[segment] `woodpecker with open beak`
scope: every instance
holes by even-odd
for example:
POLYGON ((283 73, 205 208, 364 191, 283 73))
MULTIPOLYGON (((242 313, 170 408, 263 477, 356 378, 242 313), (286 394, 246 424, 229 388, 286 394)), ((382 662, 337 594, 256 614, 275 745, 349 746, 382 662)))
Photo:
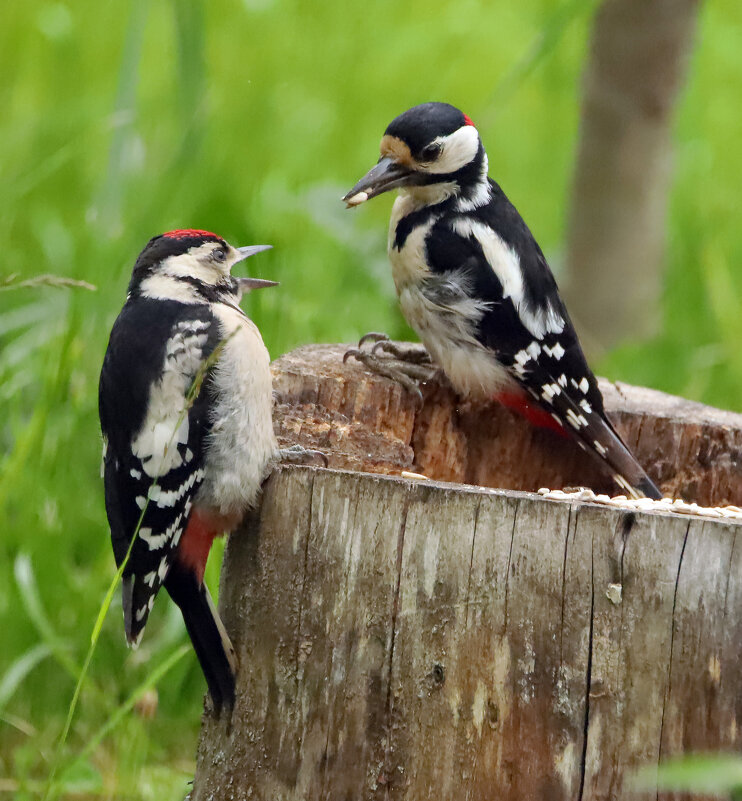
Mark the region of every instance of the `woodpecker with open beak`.
MULTIPOLYGON (((350 208, 394 188, 400 191, 391 213, 388 248, 396 290, 404 316, 419 335, 432 361, 442 369, 456 392, 464 397, 496 399, 537 424, 571 437, 605 467, 620 488, 630 496, 660 498, 662 494, 633 457, 605 415, 601 393, 586 360, 547 261, 527 225, 496 182, 488 177, 488 159, 477 129, 469 117, 448 103, 429 102, 409 109, 390 123, 381 141, 379 162, 342 198, 350 208)), ((419 365, 413 365, 412 375, 419 376, 419 365)), ((378 364, 374 356, 365 363, 378 364)))
POLYGON ((205 676, 216 713, 234 704, 236 663, 233 648, 202 578, 213 538, 236 528, 246 511, 254 505, 269 464, 279 454, 272 426, 272 390, 269 357, 258 329, 238 305, 242 294, 277 282, 231 276, 233 266, 270 246, 263 245, 235 248, 211 232, 189 229, 172 231, 150 239, 134 266, 125 304, 113 327, 100 378, 99 407, 104 446, 105 500, 116 564, 124 562, 122 595, 126 638, 130 645, 138 645, 156 595, 163 584, 179 607, 205 676))

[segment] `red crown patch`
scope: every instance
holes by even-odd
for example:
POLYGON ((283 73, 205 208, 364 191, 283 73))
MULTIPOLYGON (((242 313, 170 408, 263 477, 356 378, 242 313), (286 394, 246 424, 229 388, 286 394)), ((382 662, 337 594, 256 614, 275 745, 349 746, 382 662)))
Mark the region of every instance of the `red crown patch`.
POLYGON ((196 229, 178 229, 164 233, 163 236, 167 238, 176 239, 205 237, 220 238, 215 234, 206 230, 196 229))

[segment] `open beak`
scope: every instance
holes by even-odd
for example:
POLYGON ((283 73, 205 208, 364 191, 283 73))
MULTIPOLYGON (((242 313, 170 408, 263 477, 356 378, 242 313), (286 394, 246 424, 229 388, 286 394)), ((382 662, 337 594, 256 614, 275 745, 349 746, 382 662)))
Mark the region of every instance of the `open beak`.
POLYGON ((390 157, 383 157, 342 199, 348 207, 357 206, 369 199, 392 189, 407 185, 414 182, 412 170, 400 164, 390 157))
POLYGON ((236 248, 235 249, 239 255, 238 259, 233 263, 236 264, 250 257, 251 256, 269 249, 273 249, 271 245, 256 245, 252 246, 248 246, 236 248))
MULTIPOLYGON (((237 284, 238 289, 241 295, 248 293, 253 290, 268 287, 277 286, 278 282, 269 280, 249 277, 233 277, 237 284)), ((237 248, 235 249, 239 255, 234 265, 258 253, 272 248, 272 245, 256 245, 237 248)))
POLYGON ((236 279, 240 292, 244 294, 256 289, 265 288, 279 285, 279 282, 263 279, 247 277, 237 277, 236 279))

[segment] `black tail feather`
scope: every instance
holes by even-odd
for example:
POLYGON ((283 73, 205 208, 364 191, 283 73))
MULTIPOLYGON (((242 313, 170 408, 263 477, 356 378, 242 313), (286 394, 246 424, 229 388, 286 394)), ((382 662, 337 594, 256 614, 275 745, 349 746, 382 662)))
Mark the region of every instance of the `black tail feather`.
POLYGON ((663 494, 649 477, 645 475, 645 478, 636 483, 637 488, 648 498, 656 500, 660 500, 663 498, 663 494))
POLYGON ((165 581, 167 591, 181 610, 184 621, 206 680, 215 710, 218 716, 224 706, 231 712, 235 699, 236 658, 233 647, 205 584, 200 584, 192 570, 182 566, 175 559, 165 581))

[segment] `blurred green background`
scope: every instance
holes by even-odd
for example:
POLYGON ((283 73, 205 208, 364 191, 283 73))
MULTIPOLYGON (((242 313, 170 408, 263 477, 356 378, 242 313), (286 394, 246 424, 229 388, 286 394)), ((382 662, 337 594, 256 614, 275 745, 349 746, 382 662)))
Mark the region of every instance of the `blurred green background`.
MULTIPOLYGON (((338 199, 376 160, 379 137, 392 117, 414 104, 432 99, 452 101, 475 119, 488 149, 491 172, 519 208, 559 273, 569 187, 578 134, 580 83, 595 2, 554 0, 348 3, 287 0, 190 0, 114 2, 29 0, 4 4, 0 40, 0 229, 3 241, 0 280, 54 273, 92 282, 99 290, 28 288, 0 293, 0 792, 21 800, 42 795, 98 610, 113 572, 100 480, 96 382, 110 327, 123 301, 132 261, 150 236, 179 226, 213 229, 235 244, 271 243, 275 249, 249 262, 251 274, 281 281, 280 289, 256 294, 245 302, 274 357, 303 342, 353 341, 368 329, 409 336, 397 308, 384 249, 391 195, 349 213, 338 199)), ((703 4, 697 44, 674 126, 675 166, 670 206, 662 333, 652 342, 629 342, 594 365, 603 374, 742 411, 742 251, 739 99, 742 95, 742 6, 735 0, 703 4)), ((162 596, 137 653, 125 649, 118 598, 106 620, 59 765, 61 782, 49 797, 182 799, 192 776, 204 681, 189 650, 178 611, 162 596), (159 707, 153 720, 125 706, 173 654, 176 663, 159 682, 159 707)), ((215 587, 220 551, 206 574, 215 587)))

